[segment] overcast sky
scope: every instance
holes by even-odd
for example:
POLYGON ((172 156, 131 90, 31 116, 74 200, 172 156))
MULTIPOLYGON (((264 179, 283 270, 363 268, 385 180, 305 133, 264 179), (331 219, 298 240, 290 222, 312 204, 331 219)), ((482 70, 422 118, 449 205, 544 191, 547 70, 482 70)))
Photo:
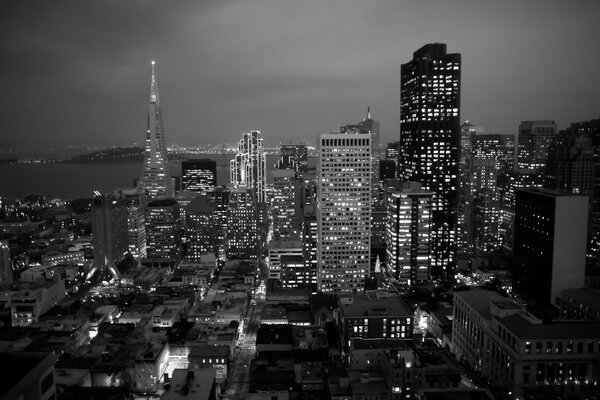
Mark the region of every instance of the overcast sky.
POLYGON ((314 143, 317 135, 361 120, 370 104, 373 117, 381 122, 382 142, 398 140, 400 64, 410 61, 414 50, 429 42, 447 42, 449 52, 463 53, 461 117, 496 133, 514 133, 521 119, 555 119, 562 129, 571 122, 600 117, 600 1, 505 0, 501 1, 417 0, 200 0, 178 1, 140 0, 86 1, 2 0, 0 4, 0 149, 28 146, 38 148, 83 143, 94 145, 124 145, 143 141, 146 125, 151 60, 157 60, 158 81, 168 142, 188 145, 237 141, 244 130, 260 129, 269 145, 301 139, 314 143))

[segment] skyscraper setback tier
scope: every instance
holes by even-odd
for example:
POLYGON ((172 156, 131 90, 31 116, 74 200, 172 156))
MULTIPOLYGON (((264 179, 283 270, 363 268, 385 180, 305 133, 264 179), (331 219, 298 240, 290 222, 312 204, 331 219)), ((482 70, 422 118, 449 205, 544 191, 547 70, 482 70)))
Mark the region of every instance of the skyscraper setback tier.
POLYGON ((252 189, 256 203, 265 203, 266 173, 266 156, 263 150, 263 141, 260 131, 252 131, 248 133, 244 133, 238 144, 238 150, 235 156, 230 162, 230 181, 235 187, 243 186, 252 189))
POLYGON ((319 141, 317 212, 318 232, 318 268, 317 277, 319 290, 326 292, 345 293, 359 292, 364 289, 365 276, 370 270, 371 204, 371 133, 352 132, 321 134, 319 141))
POLYGON ((147 127, 145 143, 143 177, 141 181, 142 187, 142 191, 145 201, 150 200, 167 198, 173 196, 172 186, 168 170, 167 148, 162 115, 155 72, 155 63, 153 60, 152 65, 152 72, 147 127))
POLYGON ((422 183, 423 189, 434 192, 432 203, 432 278, 452 279, 455 264, 456 244, 457 179, 458 175, 458 153, 460 138, 460 84, 461 54, 447 54, 445 44, 436 43, 426 45, 415 52, 412 60, 401 66, 401 129, 399 152, 398 175, 401 179, 422 183))

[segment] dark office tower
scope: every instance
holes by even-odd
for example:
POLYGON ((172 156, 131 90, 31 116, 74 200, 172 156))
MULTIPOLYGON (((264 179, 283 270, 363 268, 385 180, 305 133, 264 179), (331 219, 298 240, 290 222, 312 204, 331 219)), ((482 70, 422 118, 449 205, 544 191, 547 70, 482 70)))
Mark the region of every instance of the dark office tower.
POLYGON ((139 200, 130 200, 128 207, 128 237, 129 251, 136 260, 138 260, 146 258, 146 241, 145 218, 145 212, 143 207, 139 205, 139 200))
POLYGON ((180 232, 181 226, 179 206, 177 202, 173 199, 164 199, 150 202, 146 208, 146 222, 147 256, 147 263, 156 266, 163 266, 172 267, 176 265, 181 258, 181 236, 180 232))
POLYGON ((228 206, 229 202, 230 191, 223 186, 217 186, 207 194, 216 201, 217 208, 215 212, 217 225, 216 224, 217 245, 218 257, 221 261, 225 260, 225 236, 228 224, 227 221, 228 206))
POLYGON ((242 186, 253 190, 253 194, 256 198, 255 202, 262 203, 266 201, 265 191, 266 185, 266 156, 263 150, 263 141, 260 131, 252 131, 249 133, 244 133, 238 144, 238 150, 235 156, 230 162, 230 182, 236 187, 242 186))
POLYGON ((358 124, 343 126, 339 129, 341 133, 354 133, 371 134, 371 164, 370 168, 371 174, 371 199, 374 207, 380 203, 380 187, 379 183, 380 165, 379 136, 379 122, 371 118, 370 106, 369 108, 368 106, 366 118, 358 124))
POLYGON ((386 262, 387 275, 391 277, 403 286, 408 286, 428 281, 430 277, 431 221, 431 209, 433 193, 422 189, 420 184, 415 182, 403 182, 401 188, 387 187, 387 198, 386 249, 387 253, 386 262))
POLYGON ((10 258, 10 254, 9 243, 7 240, 0 240, 0 286, 12 284, 14 279, 12 268, 12 263, 10 258))
POLYGON ((152 65, 152 74, 149 104, 147 129, 145 142, 144 163, 143 177, 141 181, 142 191, 145 201, 150 200, 167 198, 173 196, 172 184, 168 169, 168 158, 166 141, 155 71, 155 63, 153 60, 152 65))
POLYGON ((185 258, 194 261, 200 261, 201 256, 207 254, 214 254, 218 251, 219 231, 220 230, 217 212, 218 204, 211 196, 201 195, 192 200, 187 207, 186 216, 185 233, 186 251, 185 258))
POLYGON ((460 141, 460 119, 461 55, 457 53, 447 54, 445 44, 436 43, 425 45, 414 53, 413 60, 401 66, 401 128, 399 158, 399 177, 404 180, 420 182, 425 190, 435 192, 432 204, 432 278, 453 280, 456 254, 456 233, 458 166, 458 152, 460 141))
POLYGON ((386 159, 381 159, 380 162, 380 168, 379 181, 381 182, 387 179, 396 179, 396 160, 386 159))
POLYGON ((182 190, 198 192, 202 194, 205 194, 216 186, 217 178, 217 174, 216 161, 208 159, 200 159, 196 160, 190 160, 182 161, 181 165, 182 175, 181 179, 182 185, 182 190))
POLYGON ((588 198, 584 196, 562 195, 558 192, 545 189, 517 189, 515 199, 513 283, 516 294, 544 303, 554 303, 562 290, 583 287, 585 278, 585 259, 588 210, 588 198))
POLYGON ((119 199, 107 196, 97 196, 92 201, 92 230, 94 254, 94 263, 92 268, 88 274, 88 279, 93 276, 96 271, 101 272, 99 278, 102 279, 109 273, 114 279, 119 279, 119 273, 115 265, 124 258, 129 249, 128 226, 128 211, 129 201, 125 199, 119 199))
POLYGON ((517 170, 543 171, 546 161, 548 148, 552 140, 557 133, 557 127, 555 121, 547 120, 542 120, 538 121, 522 121, 519 126, 518 137, 517 170))
POLYGON ((238 187, 231 190, 228 206, 227 217, 228 224, 226 236, 226 253, 227 259, 256 259, 258 248, 257 210, 255 205, 253 193, 251 189, 243 187, 238 187))
POLYGON ((588 240, 588 256, 597 260, 600 256, 600 119, 590 121, 574 123, 566 130, 560 133, 549 149, 548 162, 545 172, 545 187, 558 190, 565 193, 589 195, 590 201, 590 214, 588 240))
POLYGON ((458 164, 459 168, 457 193, 458 197, 457 210, 456 246, 458 254, 465 256, 471 255, 474 249, 473 238, 473 185, 472 181, 473 165, 473 150, 472 146, 474 137, 478 131, 483 131, 483 129, 466 121, 461 127, 461 131, 459 153, 459 160, 458 164))
POLYGON ((307 144, 281 144, 280 157, 275 166, 278 169, 293 169, 301 175, 307 171, 308 167, 308 159, 307 144))
POLYGON ((295 182, 296 172, 292 169, 276 169, 271 171, 273 178, 273 200, 272 207, 273 229, 273 239, 287 238, 293 235, 297 235, 298 232, 295 232, 295 203, 296 197, 295 182))

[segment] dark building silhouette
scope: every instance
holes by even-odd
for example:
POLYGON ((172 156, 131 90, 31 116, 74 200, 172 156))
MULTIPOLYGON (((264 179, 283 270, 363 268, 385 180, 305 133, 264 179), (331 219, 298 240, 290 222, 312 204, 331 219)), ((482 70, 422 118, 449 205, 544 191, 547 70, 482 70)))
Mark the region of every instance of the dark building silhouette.
POLYGON ((401 127, 398 170, 398 178, 422 183, 423 189, 435 192, 432 205, 432 278, 453 279, 456 251, 456 226, 458 159, 458 151, 460 139, 460 113, 461 55, 457 53, 447 53, 445 44, 435 43, 426 45, 415 52, 411 61, 401 66, 401 127))
POLYGON ((588 198, 584 196, 562 195, 558 192, 545 189, 517 189, 515 196, 514 255, 513 272, 513 283, 516 293, 530 299, 543 303, 554 303, 562 290, 583 287, 585 278, 585 255, 588 211, 588 198))

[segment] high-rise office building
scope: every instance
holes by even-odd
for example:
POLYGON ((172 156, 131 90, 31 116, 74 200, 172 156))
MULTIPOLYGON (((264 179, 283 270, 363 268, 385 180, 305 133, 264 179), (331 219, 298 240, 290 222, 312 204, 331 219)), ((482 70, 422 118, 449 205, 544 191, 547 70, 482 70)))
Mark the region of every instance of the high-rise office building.
POLYGON ((473 241, 473 184, 472 180, 473 168, 473 140, 477 132, 483 132, 483 128, 472 124, 467 120, 461 127, 461 132, 459 152, 457 194, 458 198, 457 207, 456 245, 458 254, 465 255, 469 255, 473 253, 474 246, 473 241))
POLYGON ((92 201, 92 229, 94 256, 94 262, 92 270, 87 274, 90 278, 97 270, 101 274, 99 278, 103 279, 108 272, 115 279, 119 279, 119 274, 115 264, 124 258, 129 249, 128 222, 128 211, 129 201, 123 198, 119 199, 107 196, 97 196, 92 201))
POLYGON ((10 257, 10 251, 9 244, 7 240, 0 240, 0 286, 4 285, 8 285, 13 283, 14 278, 12 270, 12 263, 10 257))
POLYGON ((145 209, 147 249, 147 261, 153 265, 174 267, 181 258, 181 226, 179 206, 177 202, 173 199, 165 199, 149 202, 145 209))
POLYGON ((371 200, 374 207, 380 203, 380 187, 379 183, 380 167, 379 135, 379 122, 371 118, 370 106, 369 108, 368 106, 366 118, 357 124, 353 125, 347 125, 340 128, 340 133, 349 133, 353 132, 367 134, 371 134, 371 169, 371 200))
POLYGON ((231 190, 228 203, 227 214, 226 249, 226 255, 228 259, 256 259, 259 250, 257 245, 259 236, 257 227, 258 213, 253 194, 252 189, 241 186, 231 190))
POLYGON ((600 258, 600 119, 571 124, 565 131, 557 135, 548 152, 548 163, 545 170, 545 187, 561 191, 562 193, 579 194, 590 196, 590 208, 588 232, 588 256, 596 259, 600 258))
POLYGON ((195 159, 191 160, 186 160, 181 162, 181 172, 182 176, 181 180, 182 186, 182 190, 198 192, 202 194, 205 194, 216 186, 217 180, 217 174, 216 161, 209 159, 195 159))
POLYGON ((296 189, 295 185, 296 181, 296 172, 292 169, 276 169, 271 171, 273 178, 273 201, 272 205, 273 219, 273 239, 285 238, 297 234, 296 229, 296 218, 295 214, 296 210, 296 189))
POLYGON ((458 176, 458 153, 460 141, 460 115, 461 55, 457 53, 447 53, 445 44, 435 43, 426 45, 415 52, 411 61, 401 66, 401 127, 399 157, 399 178, 421 183, 424 189, 434 192, 432 204, 432 278, 453 279, 456 253, 457 180, 458 176))
POLYGON ((155 62, 152 60, 152 71, 147 128, 145 141, 144 162, 143 177, 141 181, 141 187, 144 199, 144 202, 154 199, 160 199, 172 197, 173 193, 172 184, 168 169, 168 155, 163 121, 155 70, 155 62))
POLYGON ((310 279, 310 283, 317 284, 317 243, 318 225, 316 215, 315 207, 311 205, 306 207, 303 217, 302 230, 303 259, 305 266, 305 271, 308 271, 310 279))
POLYGON ((145 215, 144 208, 139 203, 139 199, 137 200, 130 200, 128 207, 128 241, 129 251, 136 260, 145 259, 147 254, 146 249, 146 238, 145 215))
POLYGON ((555 121, 547 120, 541 120, 537 121, 522 121, 519 126, 518 134, 517 165, 518 170, 522 170, 543 171, 546 161, 549 146, 557 133, 557 126, 555 121))
POLYGON ((514 244, 513 279, 516 293, 543 303, 554 303, 562 290, 583 287, 585 278, 585 264, 588 210, 588 200, 587 196, 562 195, 555 191, 544 189, 516 189, 515 207, 514 244))
POLYGON ((404 182, 400 188, 391 187, 387 188, 387 198, 386 249, 387 253, 386 270, 388 275, 402 285, 407 286, 428 281, 430 277, 431 224, 432 220, 431 210, 433 193, 422 189, 421 184, 414 182, 404 182))
POLYGON ((219 260, 225 260, 225 236, 227 231, 228 223, 227 219, 230 191, 223 186, 218 186, 208 193, 209 196, 215 200, 217 207, 215 214, 217 223, 215 226, 217 238, 217 249, 219 260))
POLYGON ((371 192, 372 134, 350 129, 345 133, 320 134, 319 145, 317 206, 318 240, 318 288, 325 292, 345 293, 363 291, 365 278, 370 269, 370 244, 371 192))
POLYGON ((186 211, 185 236, 185 258, 194 261, 200 261, 202 255, 211 254, 216 254, 218 251, 219 235, 220 229, 219 217, 217 213, 218 206, 216 201, 212 197, 205 195, 201 195, 192 200, 188 206, 186 211))
POLYGON ((248 133, 244 133, 238 144, 238 150, 235 156, 230 162, 230 182, 235 186, 244 186, 252 190, 258 204, 266 201, 265 191, 266 187, 266 156, 263 150, 263 141, 260 131, 252 131, 248 133))

